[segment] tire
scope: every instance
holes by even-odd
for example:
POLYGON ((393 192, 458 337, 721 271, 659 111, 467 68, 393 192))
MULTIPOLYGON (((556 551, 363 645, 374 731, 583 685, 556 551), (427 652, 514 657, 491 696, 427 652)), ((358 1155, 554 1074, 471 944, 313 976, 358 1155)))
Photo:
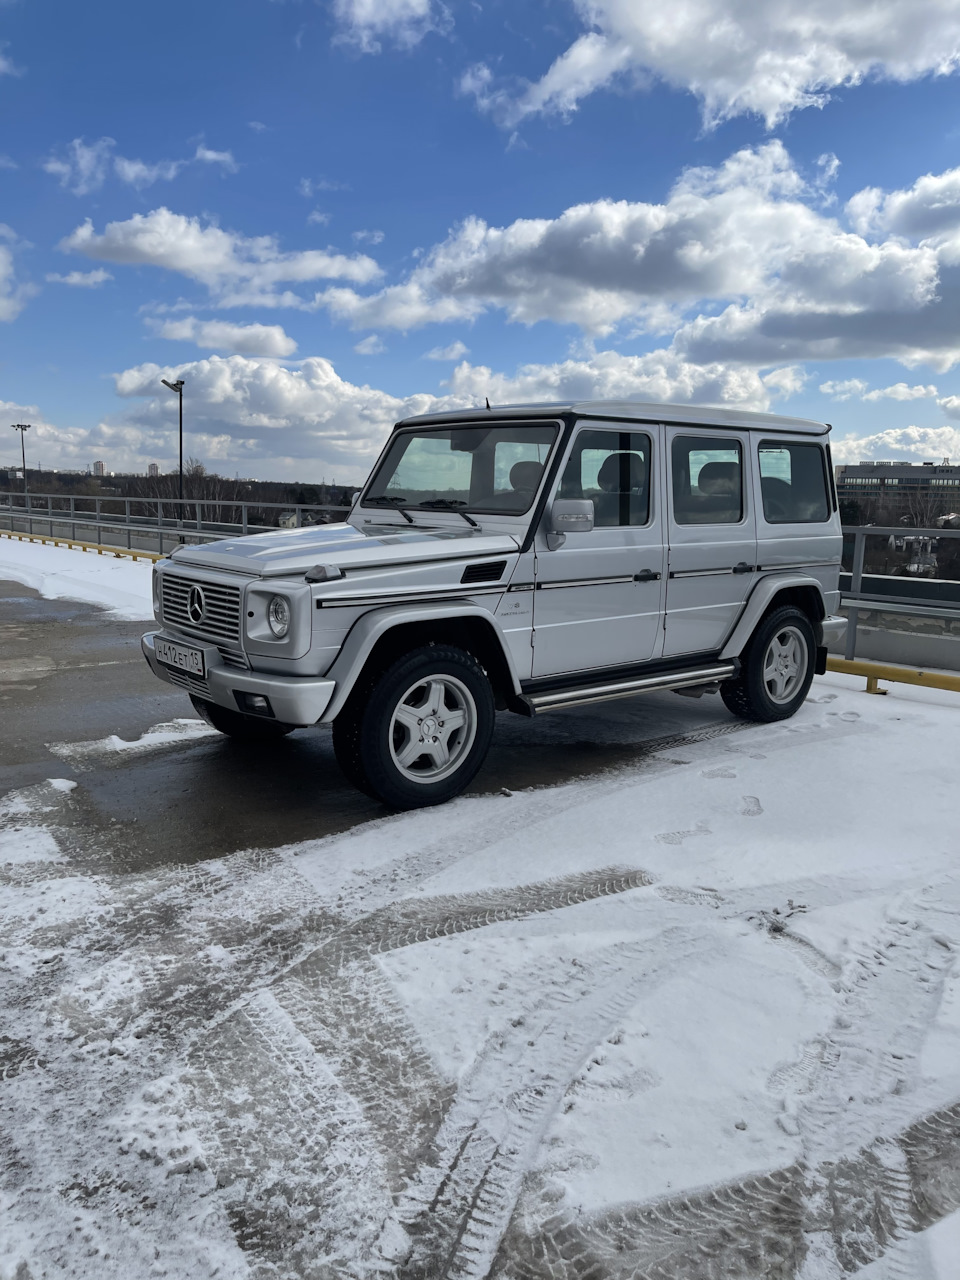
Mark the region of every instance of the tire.
POLYGON ((334 744, 338 761, 351 782, 393 809, 404 810, 444 803, 458 795, 470 784, 487 755, 495 720, 494 696, 487 675, 472 654, 449 645, 435 645, 405 654, 372 682, 367 697, 359 697, 334 721, 334 744))
POLYGON ((741 671, 738 677, 721 685, 720 694, 727 708, 740 718, 757 722, 775 722, 793 716, 807 697, 814 673, 816 642, 813 627, 807 615, 792 606, 781 606, 762 619, 741 658, 741 671))
POLYGON ((190 695, 192 704, 202 719, 213 728, 224 734, 241 741, 258 742, 278 739, 292 732, 295 726, 267 718, 246 715, 223 707, 218 704, 190 695))

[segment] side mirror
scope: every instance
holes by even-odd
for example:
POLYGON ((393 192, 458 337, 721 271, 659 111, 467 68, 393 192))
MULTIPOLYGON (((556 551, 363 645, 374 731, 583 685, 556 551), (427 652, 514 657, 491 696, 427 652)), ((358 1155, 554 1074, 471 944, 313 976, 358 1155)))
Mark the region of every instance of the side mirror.
POLYGON ((549 549, 556 549, 562 546, 568 533, 590 533, 594 527, 595 512, 593 500, 587 499, 557 499, 553 502, 550 512, 547 533, 547 541, 549 549))

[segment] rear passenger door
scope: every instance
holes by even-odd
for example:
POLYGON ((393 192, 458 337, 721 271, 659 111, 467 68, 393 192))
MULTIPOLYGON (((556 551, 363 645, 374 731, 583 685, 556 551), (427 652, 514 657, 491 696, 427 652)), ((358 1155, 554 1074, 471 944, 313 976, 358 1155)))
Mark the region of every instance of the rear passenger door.
POLYGON ((668 430, 669 505, 668 552, 664 656, 718 652, 729 634, 756 579, 757 541, 748 432, 671 426, 668 430))
POLYGON ((661 636, 663 578, 665 559, 659 428, 588 423, 578 426, 571 441, 554 497, 593 500, 596 525, 590 533, 569 533, 561 547, 550 550, 542 530, 537 539, 533 675, 540 677, 643 662, 658 656, 661 636))

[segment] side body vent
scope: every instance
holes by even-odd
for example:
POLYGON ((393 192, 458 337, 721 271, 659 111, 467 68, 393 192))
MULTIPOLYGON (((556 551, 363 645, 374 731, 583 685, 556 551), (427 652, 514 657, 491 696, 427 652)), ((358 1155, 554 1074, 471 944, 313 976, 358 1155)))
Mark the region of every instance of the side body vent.
POLYGON ((466 566, 461 577, 461 583, 481 583, 498 581, 502 576, 506 568, 506 560, 490 562, 481 562, 466 566))

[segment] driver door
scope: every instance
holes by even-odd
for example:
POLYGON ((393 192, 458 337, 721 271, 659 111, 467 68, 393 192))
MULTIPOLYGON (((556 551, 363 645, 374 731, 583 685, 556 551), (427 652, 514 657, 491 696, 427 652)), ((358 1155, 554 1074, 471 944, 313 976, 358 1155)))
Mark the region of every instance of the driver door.
POLYGON ((555 497, 594 500, 595 528, 589 533, 568 534, 563 545, 551 551, 541 530, 537 543, 534 602, 533 676, 540 677, 634 664, 657 657, 662 638, 666 556, 663 531, 659 429, 581 424, 574 435, 555 497))

